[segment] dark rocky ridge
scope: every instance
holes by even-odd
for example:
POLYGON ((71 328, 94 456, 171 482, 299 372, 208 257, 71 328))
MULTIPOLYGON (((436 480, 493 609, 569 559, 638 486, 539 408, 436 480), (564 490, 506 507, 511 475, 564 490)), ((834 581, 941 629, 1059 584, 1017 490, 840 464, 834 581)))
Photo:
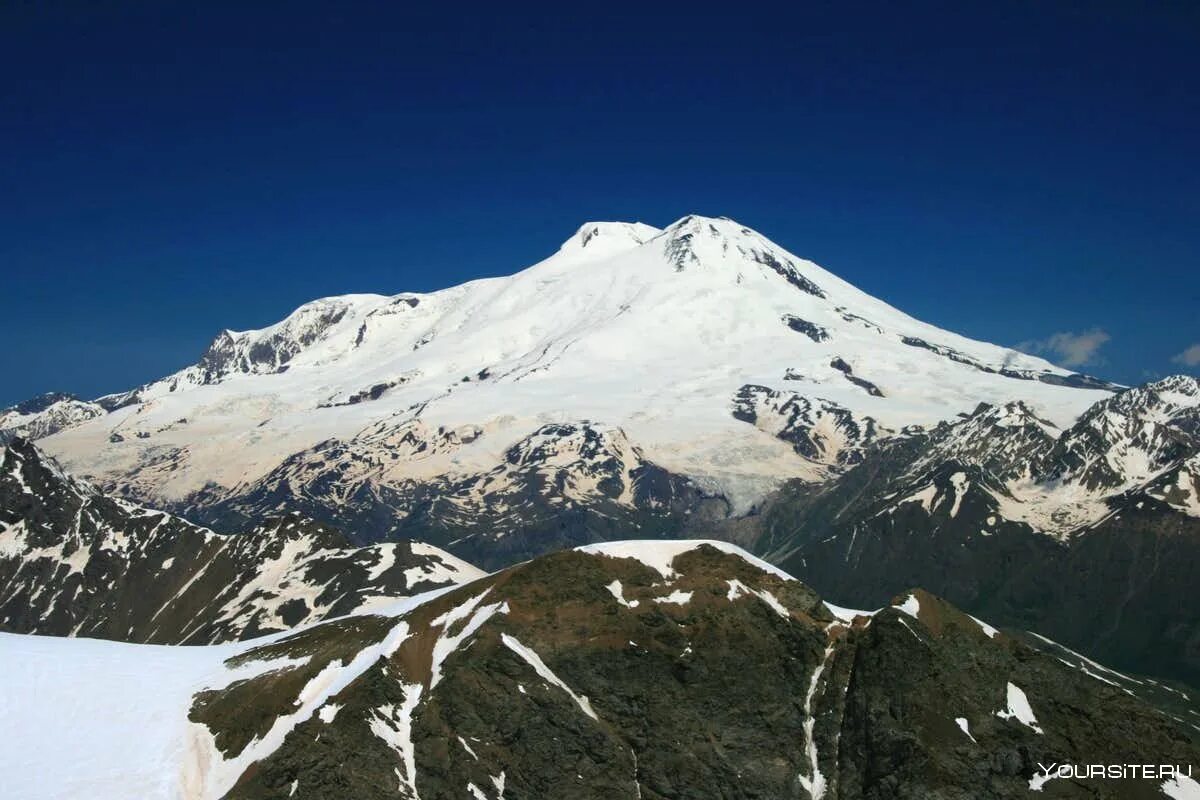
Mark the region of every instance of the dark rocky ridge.
POLYGON ((0 463, 0 631, 66 636, 71 635, 168 644, 209 643, 247 638, 354 611, 373 598, 399 597, 475 577, 479 572, 432 548, 408 543, 390 544, 366 549, 353 547, 338 530, 294 514, 268 519, 244 533, 224 537, 177 517, 112 498, 69 476, 32 444, 18 439, 8 446, 0 463))
POLYGON ((981 363, 950 347, 931 343, 917 337, 904 336, 900 338, 904 344, 934 352, 958 363, 964 364, 984 372, 993 373, 1020 380, 1036 380, 1047 384, 1087 389, 1119 390, 1124 388, 1117 384, 1088 375, 1075 373, 1064 376, 1051 373, 1012 369, 1007 367, 996 369, 981 363))
MULTIPOLYGON (((581 798, 822 798, 842 800, 897 798, 1027 798, 1040 763, 1169 763, 1200 768, 1200 749, 1189 723, 1157 710, 1102 671, 1092 674, 982 625, 933 596, 917 591, 871 617, 837 619, 808 588, 708 545, 681 546, 667 577, 639 560, 571 552, 548 555, 436 597, 399 620, 365 616, 323 625, 237 656, 236 666, 286 656, 302 662, 198 694, 190 717, 213 732, 225 757, 233 757, 296 705, 298 692, 335 660, 348 665, 356 654, 387 639, 395 642, 325 702, 332 714, 316 713, 291 729, 278 748, 249 765, 225 798, 581 798), (1036 719, 1013 718, 1014 687, 1036 719)), ((1160 798, 1158 781, 1056 780, 1041 787, 1048 798, 1160 798)))
POLYGON ((865 390, 868 394, 878 397, 883 397, 884 393, 873 383, 854 374, 851 365, 841 358, 836 356, 830 364, 831 367, 843 373, 847 380, 865 390))
POLYGON ((499 466, 479 474, 389 483, 379 477, 399 451, 422 453, 454 446, 458 432, 412 426, 402 431, 381 428, 377 435, 387 437, 387 450, 370 447, 380 458, 364 457, 355 443, 331 440, 294 456, 235 497, 214 502, 200 495, 178 510, 220 528, 239 528, 283 505, 354 533, 359 544, 410 538, 429 542, 485 569, 493 569, 558 549, 627 537, 631 531, 648 538, 677 538, 694 519, 724 518, 730 510, 726 500, 649 461, 619 431, 581 422, 544 425, 509 448, 499 466), (575 488, 577 483, 596 487, 583 494, 575 488))
POLYGON ((815 342, 820 342, 827 341, 830 337, 827 329, 822 326, 816 324, 792 314, 785 314, 781 319, 788 327, 797 332, 805 335, 815 342))
POLYGON ((748 384, 742 386, 733 399, 732 417, 753 425, 791 444, 796 452, 807 459, 832 466, 845 466, 857 463, 868 446, 886 433, 872 417, 856 415, 848 409, 833 402, 794 393, 782 392, 760 385, 748 384))

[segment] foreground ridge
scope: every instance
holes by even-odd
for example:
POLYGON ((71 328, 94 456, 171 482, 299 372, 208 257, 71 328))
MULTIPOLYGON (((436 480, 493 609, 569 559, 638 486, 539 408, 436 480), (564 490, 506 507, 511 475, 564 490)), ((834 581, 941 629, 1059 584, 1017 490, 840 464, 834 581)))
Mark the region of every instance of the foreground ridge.
POLYGON ((1137 762, 1200 766, 1195 709, 1176 720, 1141 699, 1139 683, 1093 664, 1088 668, 1039 651, 917 589, 879 610, 860 613, 827 605, 803 584, 726 543, 653 541, 619 543, 551 554, 455 588, 443 589, 381 609, 242 644, 203 648, 166 648, 6 635, 0 638, 0 666, 17 701, 1 725, 54 714, 59 703, 72 702, 89 726, 60 740, 52 771, 35 737, 54 726, 35 726, 0 755, 19 795, 31 774, 54 785, 89 785, 93 797, 302 798, 596 797, 663 798, 690 796, 852 798, 891 796, 901 784, 918 796, 1027 797, 1034 790, 1061 797, 1164 797, 1165 780, 1044 781, 1037 763, 1137 762), (142 726, 142 736, 116 737, 110 725, 142 726), (120 677, 131 667, 144 677, 134 688, 120 677), (124 714, 91 713, 109 702, 123 706, 124 714), (101 741, 102 758, 77 757, 101 741))

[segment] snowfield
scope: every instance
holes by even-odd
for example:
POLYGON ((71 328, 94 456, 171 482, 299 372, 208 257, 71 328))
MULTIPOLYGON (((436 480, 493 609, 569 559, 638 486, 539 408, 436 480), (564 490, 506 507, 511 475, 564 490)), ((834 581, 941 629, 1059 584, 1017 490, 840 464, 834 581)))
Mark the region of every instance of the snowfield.
POLYGON ((5 687, 0 699, 0 727, 6 745, 0 749, 0 766, 5 776, 4 794, 14 800, 57 800, 137 798, 172 800, 185 797, 179 766, 187 762, 191 738, 186 712, 192 696, 223 671, 222 661, 237 652, 237 646, 177 647, 126 644, 96 640, 0 634, 0 677, 5 687))
MULTIPOLYGON (((731 220, 688 216, 663 230, 630 223, 587 223, 552 256, 509 277, 480 280, 428 294, 348 295, 312 301, 274 325, 256 331, 223 332, 197 364, 123 395, 100 399, 114 412, 75 423, 40 444, 80 476, 130 486, 143 500, 181 501, 212 482, 217 493, 235 493, 295 454, 333 438, 356 451, 397 453, 372 468, 379 483, 479 472, 502 462, 505 450, 544 424, 583 420, 623 431, 650 461, 726 495, 740 511, 787 477, 817 480, 828 474, 828 459, 805 458, 776 436, 770 420, 751 425, 731 414, 734 396, 747 384, 812 398, 893 431, 955 417, 983 401, 1001 404, 1021 397, 1044 418, 1065 426, 1107 391, 1058 385, 1076 378, 1043 360, 962 337, 914 319, 731 220)), ((829 443, 844 435, 825 419, 829 443)))
MULTIPOLYGON (((287 730, 274 731, 238 759, 223 760, 206 728, 187 719, 195 692, 221 686, 294 663, 289 659, 257 661, 231 669, 223 662, 240 653, 293 634, 295 630, 234 644, 209 646, 166 646, 122 643, 91 639, 49 637, 0 633, 0 742, 0 770, 5 775, 2 795, 8 800, 214 800, 224 794, 252 759, 278 746, 287 730)), ((371 665, 402 634, 365 650, 352 663, 327 670, 304 691, 308 700, 287 723, 295 724, 317 712, 327 698, 371 665)), ((398 617, 456 587, 450 586, 376 608, 375 614, 398 617)))

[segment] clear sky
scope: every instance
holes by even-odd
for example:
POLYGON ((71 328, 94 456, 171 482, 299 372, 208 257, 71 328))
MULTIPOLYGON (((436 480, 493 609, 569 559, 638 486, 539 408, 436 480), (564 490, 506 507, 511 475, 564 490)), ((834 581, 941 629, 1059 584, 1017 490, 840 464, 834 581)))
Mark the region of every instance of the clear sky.
POLYGON ((585 220, 638 220, 662 226, 689 212, 730 216, 922 319, 985 340, 1037 349, 1084 371, 1127 382, 1200 367, 1200 274, 1200 6, 1190 2, 791 3, 786 10, 751 4, 570 4, 442 4, 425 13, 398 2, 16 2, 0 4, 0 115, 0 405, 51 389, 91 396, 130 387, 193 362, 218 330, 262 327, 309 299, 333 294, 435 289, 476 277, 511 273, 547 255, 585 220))

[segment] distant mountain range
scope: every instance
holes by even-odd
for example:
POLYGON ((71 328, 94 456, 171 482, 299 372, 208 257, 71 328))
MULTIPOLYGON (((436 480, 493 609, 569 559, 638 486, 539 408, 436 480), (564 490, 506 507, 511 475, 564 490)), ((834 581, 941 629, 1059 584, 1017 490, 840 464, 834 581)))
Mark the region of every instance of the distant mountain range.
POLYGON ((1194 589, 1200 561, 1200 384, 1194 378, 1175 377, 1116 393, 1090 407, 1073 425, 1059 430, 1022 403, 980 407, 958 420, 883 441, 853 467, 822 485, 792 483, 734 536, 838 601, 877 605, 907 586, 923 586, 976 613, 1003 624, 1035 630, 1125 669, 1164 675, 1200 686, 1200 597, 1194 589))

